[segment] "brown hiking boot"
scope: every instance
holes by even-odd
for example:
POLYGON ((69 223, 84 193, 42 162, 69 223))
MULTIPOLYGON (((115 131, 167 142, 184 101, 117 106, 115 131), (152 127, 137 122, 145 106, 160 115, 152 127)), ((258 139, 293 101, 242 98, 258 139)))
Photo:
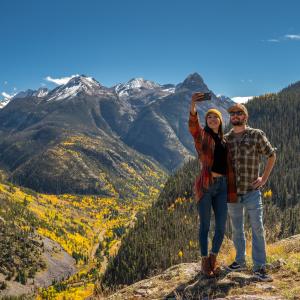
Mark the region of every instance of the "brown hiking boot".
POLYGON ((202 257, 201 260, 201 270, 202 274, 208 277, 213 277, 214 274, 213 273, 211 269, 211 266, 209 257, 202 257))
POLYGON ((209 257, 210 267, 211 265, 211 270, 215 276, 219 275, 221 271, 220 267, 217 262, 217 254, 210 253, 209 257))

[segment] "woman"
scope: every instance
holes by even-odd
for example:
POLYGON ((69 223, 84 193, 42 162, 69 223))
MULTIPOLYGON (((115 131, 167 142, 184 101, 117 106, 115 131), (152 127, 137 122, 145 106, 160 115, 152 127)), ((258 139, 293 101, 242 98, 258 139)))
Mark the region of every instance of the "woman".
POLYGON ((196 108, 196 102, 202 101, 204 97, 204 93, 196 93, 192 95, 189 122, 189 130, 193 137, 201 166, 200 175, 196 178, 195 187, 195 192, 200 219, 199 238, 202 272, 206 276, 210 277, 218 274, 219 270, 216 262, 217 256, 224 238, 227 215, 227 202, 236 202, 237 199, 234 176, 225 142, 223 138, 222 117, 221 112, 216 109, 209 109, 205 116, 205 129, 199 124, 196 108), (210 253, 208 256, 208 237, 210 225, 211 213, 211 208, 213 208, 215 217, 215 230, 210 253))

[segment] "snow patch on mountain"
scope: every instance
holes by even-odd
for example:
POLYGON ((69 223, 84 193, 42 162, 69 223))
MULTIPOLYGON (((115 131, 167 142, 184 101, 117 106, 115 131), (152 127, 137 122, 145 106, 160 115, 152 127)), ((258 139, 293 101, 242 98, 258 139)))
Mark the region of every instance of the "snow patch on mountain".
POLYGON ((34 95, 39 98, 46 97, 44 96, 48 95, 49 91, 47 88, 41 88, 39 89, 38 89, 34 95))
POLYGON ((174 87, 170 87, 172 88, 168 88, 161 90, 170 94, 171 94, 175 93, 175 89, 177 88, 174 87))
POLYGON ((143 90, 149 90, 160 89, 161 87, 162 86, 152 81, 146 80, 142 78, 134 78, 132 79, 126 83, 121 83, 115 86, 115 91, 120 97, 123 96, 129 96, 133 92, 137 92, 143 90))
POLYGON ((7 105, 10 101, 10 99, 3 99, 1 100, 0 101, 0 109, 1 109, 7 105))
POLYGON ((1 99, 0 100, 0 109, 1 109, 7 105, 16 94, 11 95, 5 92, 2 92, 1 95, 5 98, 1 99))

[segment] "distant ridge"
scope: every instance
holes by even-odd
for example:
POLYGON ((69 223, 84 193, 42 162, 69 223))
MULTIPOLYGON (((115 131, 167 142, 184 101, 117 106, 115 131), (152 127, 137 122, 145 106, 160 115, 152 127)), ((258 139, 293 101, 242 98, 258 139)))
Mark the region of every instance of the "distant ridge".
MULTIPOLYGON (((0 112, 0 164, 7 172, 11 181, 46 193, 86 193, 110 195, 113 189, 118 194, 130 192, 125 186, 129 171, 124 166, 126 164, 135 170, 137 177, 145 173, 144 165, 159 173, 163 179, 165 172, 172 172, 196 154, 187 127, 190 102, 192 92, 209 90, 199 74, 193 73, 177 85, 169 84, 162 85, 142 78, 134 78, 123 84, 121 83, 112 87, 105 87, 95 79, 86 75, 75 75, 67 82, 51 90, 45 88, 21 92, 14 96, 0 112)), ((234 102, 228 98, 218 98, 213 92, 212 101, 202 102, 198 109, 201 122, 206 111, 209 107, 217 107, 223 113, 225 122, 228 120, 227 108, 234 102)), ((143 176, 145 186, 153 180, 143 176)))

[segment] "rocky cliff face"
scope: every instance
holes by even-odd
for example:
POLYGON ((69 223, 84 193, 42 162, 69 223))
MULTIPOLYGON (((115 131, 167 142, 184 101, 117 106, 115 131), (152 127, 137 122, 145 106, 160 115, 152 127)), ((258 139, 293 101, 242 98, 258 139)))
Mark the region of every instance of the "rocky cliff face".
POLYGON ((34 279, 29 279, 26 284, 22 284, 18 282, 14 281, 5 281, 5 276, 0 273, 0 282, 3 283, 4 281, 7 286, 6 289, 2 290, 0 288, 0 298, 6 296, 13 296, 32 295, 36 292, 38 288, 43 287, 48 287, 55 281, 57 282, 66 278, 74 274, 77 270, 75 260, 66 252, 63 249, 58 243, 43 236, 42 240, 44 245, 44 249, 42 254, 42 258, 46 265, 45 269, 40 271, 35 275, 34 279))

